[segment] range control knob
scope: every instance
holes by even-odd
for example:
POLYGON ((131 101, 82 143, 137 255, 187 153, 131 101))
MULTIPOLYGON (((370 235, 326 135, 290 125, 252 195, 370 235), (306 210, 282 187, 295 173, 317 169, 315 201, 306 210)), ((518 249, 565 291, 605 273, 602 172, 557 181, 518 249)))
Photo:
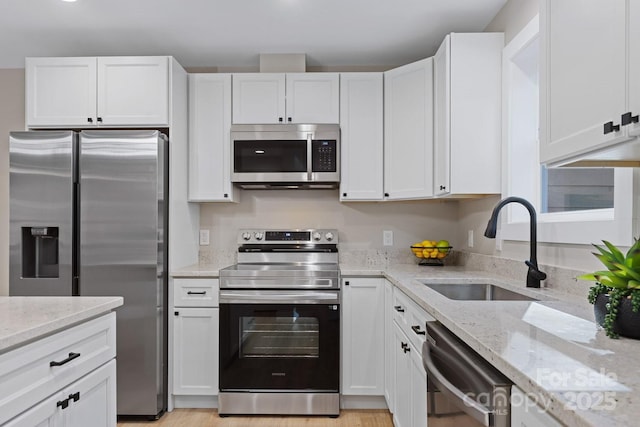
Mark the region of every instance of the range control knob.
POLYGON ((248 232, 244 232, 242 235, 242 238, 247 241, 250 240, 251 236, 252 235, 248 232))
POLYGON ((314 241, 320 241, 322 236, 321 235, 319 232, 314 232, 312 237, 314 241))
POLYGON ((332 241, 334 237, 333 233, 331 232, 327 232, 325 235, 325 239, 328 241, 332 241))
POLYGON ((264 235, 262 232, 255 232, 254 235, 257 240, 262 240, 264 235))

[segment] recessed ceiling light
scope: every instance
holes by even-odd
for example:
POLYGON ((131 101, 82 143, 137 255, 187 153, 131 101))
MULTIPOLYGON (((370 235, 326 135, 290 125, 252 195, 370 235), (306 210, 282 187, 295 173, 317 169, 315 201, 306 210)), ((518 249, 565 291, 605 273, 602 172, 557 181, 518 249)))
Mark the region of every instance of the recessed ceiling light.
POLYGON ((75 2, 78 0, 63 0, 61 1, 68 2, 75 2))

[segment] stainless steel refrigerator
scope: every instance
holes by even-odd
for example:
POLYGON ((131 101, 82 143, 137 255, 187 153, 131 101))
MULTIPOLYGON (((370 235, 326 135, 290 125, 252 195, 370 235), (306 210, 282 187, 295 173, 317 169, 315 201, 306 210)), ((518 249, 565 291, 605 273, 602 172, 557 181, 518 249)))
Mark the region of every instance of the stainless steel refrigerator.
POLYGON ((117 310, 117 401, 118 415, 159 416, 166 408, 167 379, 166 308, 167 300, 168 140, 161 132, 149 130, 135 131, 98 130, 94 131, 41 131, 11 132, 10 137, 10 295, 37 295, 124 296, 124 305, 117 310))

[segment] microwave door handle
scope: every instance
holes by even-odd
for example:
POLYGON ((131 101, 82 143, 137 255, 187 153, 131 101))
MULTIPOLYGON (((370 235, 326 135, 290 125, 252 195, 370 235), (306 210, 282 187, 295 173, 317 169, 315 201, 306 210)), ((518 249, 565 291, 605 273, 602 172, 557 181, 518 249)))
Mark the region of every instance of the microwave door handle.
POLYGON ((313 133, 307 133, 307 181, 311 182, 312 180, 312 175, 313 169, 312 162, 313 158, 312 147, 313 133))
MULTIPOLYGON (((462 403, 462 405, 457 405, 473 418, 487 427, 492 425, 493 412, 477 402, 464 393, 449 381, 437 368, 431 357, 431 351, 443 352, 429 342, 428 338, 423 344, 422 354, 423 364, 429 378, 438 388, 442 392, 450 397, 462 403)), ((470 376, 477 375, 473 369, 462 364, 457 364, 463 373, 470 376)), ((449 358, 452 363, 457 361, 453 358, 449 358)))

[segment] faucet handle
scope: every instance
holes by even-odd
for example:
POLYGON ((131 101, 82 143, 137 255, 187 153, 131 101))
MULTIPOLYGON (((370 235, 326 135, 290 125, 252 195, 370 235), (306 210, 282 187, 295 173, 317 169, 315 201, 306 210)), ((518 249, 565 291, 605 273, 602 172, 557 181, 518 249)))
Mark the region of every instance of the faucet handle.
POLYGON ((534 278, 537 280, 541 281, 546 279, 547 277, 546 273, 542 272, 537 266, 529 260, 526 260, 525 263, 529 268, 529 274, 534 278))

